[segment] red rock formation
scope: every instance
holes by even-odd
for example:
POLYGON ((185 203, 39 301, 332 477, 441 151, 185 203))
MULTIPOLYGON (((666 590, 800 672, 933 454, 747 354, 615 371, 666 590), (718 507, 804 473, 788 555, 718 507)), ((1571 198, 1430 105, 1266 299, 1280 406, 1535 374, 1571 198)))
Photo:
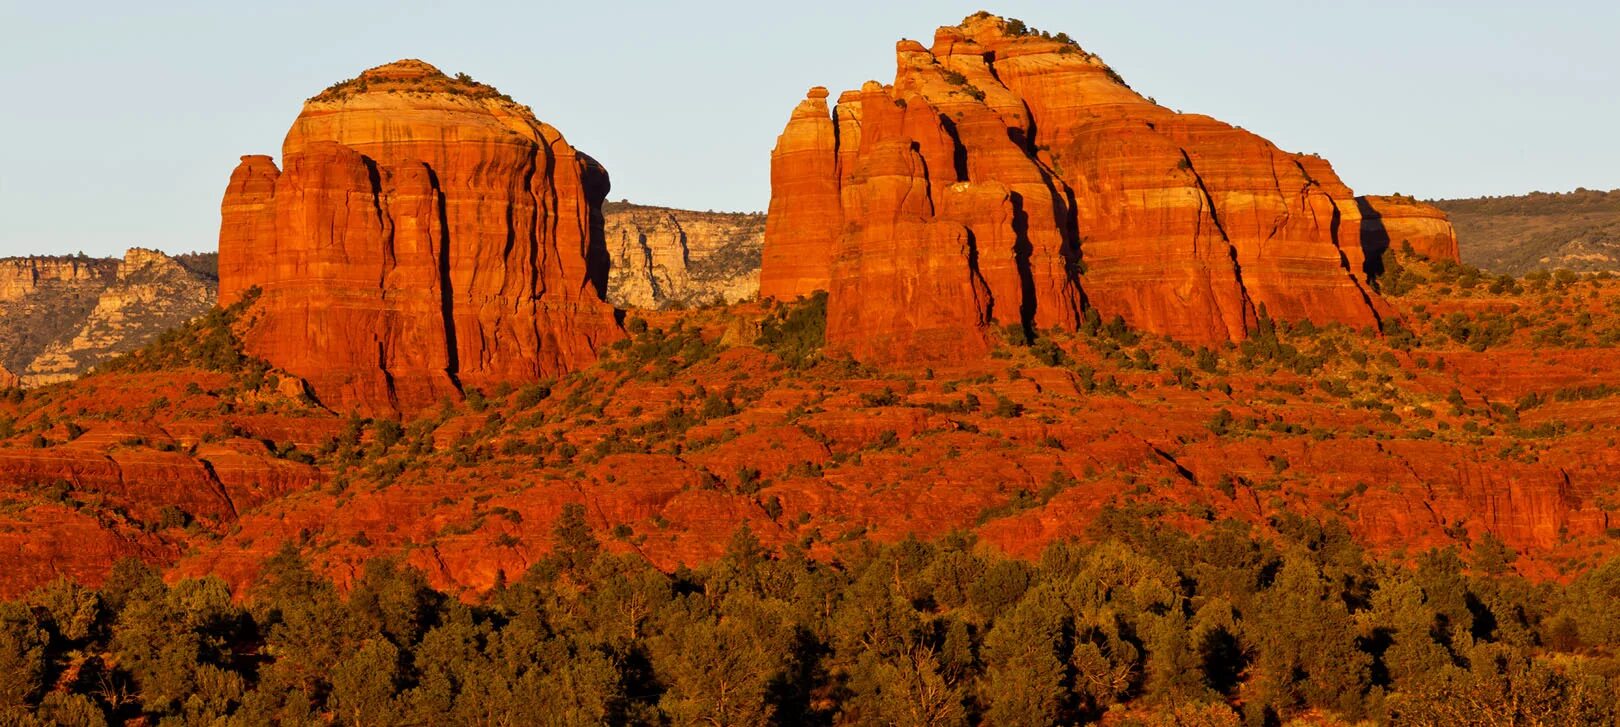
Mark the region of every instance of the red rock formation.
POLYGON ((1396 196, 1366 196, 1356 198, 1362 216, 1361 229, 1368 256, 1375 260, 1389 247, 1408 244, 1416 254, 1433 261, 1461 262, 1457 237, 1446 212, 1409 197, 1396 196))
POLYGON ((221 303, 230 304, 252 286, 262 288, 261 315, 245 339, 250 351, 309 381, 317 396, 330 405, 376 411, 414 411, 468 387, 552 376, 592 361, 599 347, 621 335, 602 293, 606 270, 601 243, 600 204, 608 189, 606 172, 527 110, 486 85, 448 77, 423 62, 408 60, 374 68, 309 100, 285 139, 281 174, 266 157, 246 157, 234 173, 221 208, 221 303))
POLYGON ((829 290, 829 342, 856 355, 881 360, 971 356, 987 325, 1074 326, 1083 297, 1104 317, 1122 316, 1135 327, 1201 343, 1242 339, 1253 326, 1259 304, 1279 319, 1375 325, 1380 317, 1364 284, 1358 207, 1352 194, 1322 159, 1286 153, 1260 137, 1203 116, 1174 113, 1135 93, 1108 66, 1064 38, 1012 32, 1002 19, 982 14, 937 32, 932 50, 907 40, 898 46, 898 73, 892 87, 870 83, 857 95, 846 94, 828 115, 820 88, 798 107, 773 156, 773 195, 762 272, 762 296, 787 298, 821 286, 829 290), (841 192, 837 215, 829 212, 829 177, 841 192), (835 243, 829 230, 832 219, 843 223, 835 243), (959 300, 936 300, 954 289, 959 300))
POLYGON ((56 579, 65 578, 90 586, 100 586, 114 563, 123 558, 138 558, 161 566, 170 564, 183 553, 183 548, 164 542, 160 536, 143 531, 128 522, 103 522, 91 513, 78 511, 69 505, 12 500, 9 493, 0 492, 0 504, 13 505, 28 504, 27 509, 7 517, 0 527, 0 561, 6 563, 4 575, 0 577, 0 599, 15 599, 56 579))
POLYGON ((763 249, 761 291, 766 296, 787 300, 828 288, 832 250, 843 226, 839 207, 838 137, 826 103, 827 89, 816 86, 796 108, 771 157, 771 176, 773 197, 767 222, 766 238, 775 241, 763 249))
POLYGON ((272 246, 276 240, 274 197, 276 183, 281 173, 270 156, 246 154, 233 172, 222 203, 218 267, 220 284, 217 296, 221 305, 229 305, 241 299, 246 290, 264 277, 267 271, 255 269, 266 257, 264 247, 272 246))

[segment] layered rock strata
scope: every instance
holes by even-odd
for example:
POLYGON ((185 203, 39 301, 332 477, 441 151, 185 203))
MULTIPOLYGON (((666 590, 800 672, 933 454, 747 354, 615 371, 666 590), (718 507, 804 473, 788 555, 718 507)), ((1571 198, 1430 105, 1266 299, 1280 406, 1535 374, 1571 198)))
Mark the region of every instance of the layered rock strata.
POLYGON ((1446 213, 1438 208, 1405 196, 1366 196, 1356 198, 1361 212, 1362 241, 1369 259, 1376 261, 1384 250, 1392 248, 1399 250, 1403 244, 1410 247, 1414 253, 1432 261, 1461 262, 1457 235, 1446 213))
POLYGON ((38 386, 76 378, 108 359, 144 345, 163 332, 209 310, 215 299, 215 280, 162 253, 142 248, 131 248, 123 258, 51 257, 0 259, 0 363, 11 375, 0 375, 0 384, 38 386))
POLYGON ((21 375, 31 386, 72 379, 110 358, 134 349, 205 312, 215 304, 215 283, 198 275, 163 253, 149 249, 131 248, 119 263, 115 278, 97 299, 95 306, 72 336, 52 341, 21 375))
POLYGON ((757 214, 701 212, 630 204, 622 202, 604 205, 606 246, 611 260, 607 299, 618 307, 650 309, 736 303, 756 296, 759 288, 760 254, 763 244, 765 216, 757 214))
POLYGON ((284 141, 281 169, 265 156, 245 156, 233 174, 222 204, 220 251, 221 304, 229 304, 254 287, 261 289, 258 318, 244 339, 249 351, 308 381, 319 399, 331 406, 381 412, 418 410, 469 388, 552 376, 588 364, 601 346, 621 336, 613 309, 603 301, 607 270, 600 206, 609 186, 606 171, 519 103, 462 75, 450 78, 424 62, 407 60, 373 68, 308 100, 284 141))
POLYGON ((1201 344, 1239 340, 1255 327, 1261 305, 1275 318, 1376 326, 1379 308, 1365 284, 1358 204, 1350 191, 1321 158, 1286 153, 1259 136, 1204 116, 1174 112, 1133 91, 1111 68, 1064 37, 1037 33, 986 13, 939 30, 930 49, 908 40, 897 45, 898 72, 892 86, 871 82, 828 109, 826 89, 813 88, 793 114, 772 155, 773 192, 761 276, 761 295, 788 300, 815 290, 829 290, 829 343, 852 354, 877 361, 959 359, 984 350, 991 326, 1072 327, 1088 305, 1104 318, 1122 316, 1131 326, 1201 344))

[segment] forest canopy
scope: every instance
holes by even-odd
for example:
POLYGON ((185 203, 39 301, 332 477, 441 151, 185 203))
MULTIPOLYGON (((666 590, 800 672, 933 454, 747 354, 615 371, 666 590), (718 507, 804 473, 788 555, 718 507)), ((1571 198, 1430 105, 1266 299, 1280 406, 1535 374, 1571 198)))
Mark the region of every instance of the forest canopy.
POLYGON ((699 569, 661 573, 636 556, 607 553, 575 504, 554 524, 555 547, 545 561, 469 603, 430 588, 424 575, 393 560, 372 560, 344 594, 288 547, 267 561, 258 581, 238 600, 217 576, 165 584, 155 569, 124 560, 98 590, 62 580, 0 608, 0 723, 92 725, 143 717, 153 724, 405 724, 1044 725, 1109 719, 1111 724, 1277 724, 1303 713, 1414 724, 1597 724, 1615 720, 1620 562, 1610 562, 1566 586, 1532 583, 1510 573, 1514 552, 1487 536, 1467 553, 1432 550, 1403 565, 1371 559, 1339 524, 1286 515, 1272 524, 1282 538, 1261 538, 1236 521, 1217 522, 1195 538, 1119 511, 1106 511, 1085 542, 1054 543, 1036 562, 1007 558, 961 534, 936 542, 852 542, 836 562, 818 562, 791 548, 771 553, 745 527, 736 532, 724 557, 699 569))

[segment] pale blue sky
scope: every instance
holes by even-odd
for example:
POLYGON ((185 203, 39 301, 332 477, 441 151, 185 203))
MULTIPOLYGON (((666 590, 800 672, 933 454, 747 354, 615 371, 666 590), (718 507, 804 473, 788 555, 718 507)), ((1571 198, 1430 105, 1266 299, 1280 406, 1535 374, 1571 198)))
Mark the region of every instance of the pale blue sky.
POLYGON ((614 198, 702 209, 761 210, 768 204, 768 153, 794 105, 812 84, 847 89, 869 78, 892 80, 894 40, 920 38, 981 8, 1068 34, 1116 67, 1134 87, 1172 108, 1202 112, 1257 132, 1292 151, 1321 153, 1357 191, 1440 197, 1620 186, 1620 4, 1612 0, 1295 2, 1178 0, 1140 2, 985 0, 760 2, 756 1, 428 3, 53 2, 0 0, 0 255, 75 252, 112 255, 133 244, 178 251, 215 248, 220 194, 239 154, 279 152, 280 140, 306 97, 365 68, 405 57, 420 57, 450 73, 464 71, 509 93, 609 167, 614 198))

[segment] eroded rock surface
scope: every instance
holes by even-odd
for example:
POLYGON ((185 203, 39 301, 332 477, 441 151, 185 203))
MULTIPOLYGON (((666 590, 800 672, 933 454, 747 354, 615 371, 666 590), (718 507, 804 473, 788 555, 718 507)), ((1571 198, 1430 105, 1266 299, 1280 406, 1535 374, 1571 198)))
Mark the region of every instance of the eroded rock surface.
POLYGON ((215 281, 211 276, 161 252, 132 247, 123 258, 33 257, 0 260, 0 365, 12 376, 0 375, 0 382, 32 387, 77 378, 111 357, 138 348, 163 332, 207 311, 215 301, 215 281))
POLYGON ((405 60, 373 68, 310 99, 285 138, 280 169, 267 156, 246 156, 233 174, 222 204, 220 252, 221 303, 229 304, 254 287, 262 289, 258 321, 246 335, 247 350, 308 381, 324 404, 367 411, 413 411, 460 394, 463 388, 533 380, 573 370, 593 361, 601 346, 621 336, 613 310, 603 299, 607 269, 600 205, 609 187, 606 171, 521 104, 464 76, 449 77, 422 61, 405 60))
POLYGON ((894 84, 869 83, 828 109, 826 89, 812 89, 795 111, 772 156, 773 195, 763 258, 762 295, 787 300, 817 289, 829 291, 829 342, 859 357, 876 361, 955 359, 982 353, 990 326, 1073 327, 1089 305, 1104 319, 1119 315, 1133 327, 1203 344, 1242 339, 1254 329, 1262 305, 1273 318, 1373 327, 1380 319, 1364 278, 1358 209, 1353 195, 1323 159, 1284 152, 1261 137, 1205 116, 1174 112, 1133 91, 1107 64, 1061 35, 1036 34, 983 12, 937 32, 931 48, 911 40, 899 43, 894 84))
POLYGON ((617 202, 604 205, 606 246, 611 260, 607 296, 614 305, 625 308, 663 308, 735 303, 755 297, 759 288, 760 255, 763 244, 765 217, 759 214, 700 212, 617 202))
POLYGON ((1376 260, 1383 251, 1394 247, 1399 250, 1404 243, 1416 254, 1433 261, 1460 262, 1458 237, 1446 213, 1438 208, 1405 196, 1367 196, 1356 198, 1361 209, 1363 245, 1369 257, 1376 260))

